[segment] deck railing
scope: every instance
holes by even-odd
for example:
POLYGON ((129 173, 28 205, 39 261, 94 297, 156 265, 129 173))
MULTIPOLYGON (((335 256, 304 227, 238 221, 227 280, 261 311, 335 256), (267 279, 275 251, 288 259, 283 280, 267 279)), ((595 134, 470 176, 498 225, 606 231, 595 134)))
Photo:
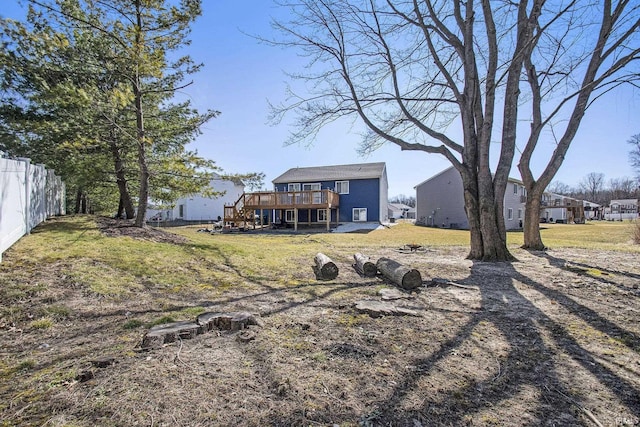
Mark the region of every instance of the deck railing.
POLYGON ((244 206, 249 209, 276 209, 310 207, 316 206, 321 207, 325 206, 336 207, 339 205, 339 194, 331 190, 326 189, 324 190, 284 191, 282 192, 262 192, 248 193, 245 195, 244 206))

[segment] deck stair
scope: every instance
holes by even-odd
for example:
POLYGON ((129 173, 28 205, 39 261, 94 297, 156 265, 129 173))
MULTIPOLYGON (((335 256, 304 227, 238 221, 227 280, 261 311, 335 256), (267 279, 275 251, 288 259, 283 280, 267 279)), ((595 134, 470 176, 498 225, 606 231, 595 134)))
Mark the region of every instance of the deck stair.
MULTIPOLYGON (((340 199, 339 194, 332 190, 323 189, 321 190, 284 191, 264 191, 242 194, 235 203, 224 207, 224 227, 232 229, 236 228, 240 229, 255 228, 257 224, 256 213, 261 212, 259 223, 263 226, 271 226, 271 220, 276 217, 277 210, 279 218, 283 218, 284 212, 290 210, 295 212, 293 226, 297 231, 298 217, 297 211, 307 210, 309 219, 311 210, 324 209, 328 211, 334 210, 337 225, 339 221, 338 207, 340 199), (264 215, 265 210, 272 213, 264 215), (266 223, 263 218, 267 218, 266 223)), ((331 214, 329 214, 324 222, 329 230, 331 214)))
POLYGON ((224 226, 230 228, 236 228, 245 229, 251 226, 255 226, 255 210, 247 207, 246 204, 247 193, 243 193, 233 205, 226 205, 224 208, 224 226))

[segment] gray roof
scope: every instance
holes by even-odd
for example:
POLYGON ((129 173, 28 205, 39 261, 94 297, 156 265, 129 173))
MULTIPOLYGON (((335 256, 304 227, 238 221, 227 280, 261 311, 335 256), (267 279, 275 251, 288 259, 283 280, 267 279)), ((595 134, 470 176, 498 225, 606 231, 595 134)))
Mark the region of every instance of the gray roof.
POLYGON ((362 179, 381 178, 385 173, 385 162, 379 162, 377 163, 369 163, 342 165, 294 168, 290 169, 272 181, 274 184, 283 183, 312 182, 338 180, 349 180, 362 179))
POLYGON ((400 203, 388 203, 388 208, 398 210, 407 210, 411 212, 415 211, 417 209, 416 208, 408 206, 408 205, 400 203))

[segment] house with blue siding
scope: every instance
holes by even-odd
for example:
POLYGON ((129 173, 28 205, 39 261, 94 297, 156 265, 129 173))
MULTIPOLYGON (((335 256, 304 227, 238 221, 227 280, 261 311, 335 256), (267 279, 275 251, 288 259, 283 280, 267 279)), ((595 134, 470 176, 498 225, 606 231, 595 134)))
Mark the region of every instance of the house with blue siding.
POLYGON ((298 167, 290 169, 273 180, 274 190, 270 192, 247 193, 234 205, 225 210, 225 222, 245 222, 250 218, 258 218, 262 226, 265 222, 276 225, 287 224, 297 228, 297 224, 322 224, 329 228, 331 223, 337 224, 348 222, 386 222, 388 218, 387 202, 388 198, 388 185, 385 162, 309 167, 298 167))
MULTIPOLYGON (((370 221, 385 222, 388 218, 387 210, 388 186, 385 162, 371 163, 295 168, 290 169, 272 181, 275 191, 297 191, 330 189, 339 195, 339 207, 337 211, 336 222, 363 222, 370 221)), ((308 219, 303 217, 306 212, 301 212, 300 222, 304 222, 308 219)), ((312 211, 311 215, 318 215, 312 211)))

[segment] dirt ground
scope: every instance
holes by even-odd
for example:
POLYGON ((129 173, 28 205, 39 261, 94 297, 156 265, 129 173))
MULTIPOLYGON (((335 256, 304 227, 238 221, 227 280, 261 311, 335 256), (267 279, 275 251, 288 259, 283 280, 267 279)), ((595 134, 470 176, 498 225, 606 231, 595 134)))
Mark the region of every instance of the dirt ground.
MULTIPOLYGON (((125 302, 94 297, 65 278, 64 263, 50 265, 29 279, 47 288, 23 304, 72 308, 72 316, 49 329, 34 329, 0 318, 0 425, 95 426, 618 426, 640 426, 640 262, 635 254, 568 249, 534 253, 516 250, 517 263, 484 263, 465 260, 466 248, 434 248, 413 252, 388 249, 362 248, 373 259, 385 256, 419 269, 426 285, 394 304, 416 310, 420 316, 371 316, 355 311, 354 302, 364 299, 379 300, 378 290, 391 286, 380 277, 362 278, 347 263, 341 263, 338 279, 322 283, 314 280, 310 265, 302 265, 299 275, 309 281, 285 289, 266 282, 254 282, 209 301, 204 293, 160 307, 151 294, 125 302), (264 326, 252 328, 256 339, 246 342, 237 339, 238 332, 213 332, 145 352, 137 347, 146 328, 131 330, 122 328, 129 320, 160 315, 166 311, 202 305, 215 312, 249 311, 260 316, 264 326)), ((171 242, 174 238, 157 231, 139 237, 171 242)), ((0 279, 8 281, 9 273, 0 268, 0 279)), ((106 227, 104 232, 114 234, 128 233, 106 227)), ((3 304, 13 303, 5 294, 3 304)))

